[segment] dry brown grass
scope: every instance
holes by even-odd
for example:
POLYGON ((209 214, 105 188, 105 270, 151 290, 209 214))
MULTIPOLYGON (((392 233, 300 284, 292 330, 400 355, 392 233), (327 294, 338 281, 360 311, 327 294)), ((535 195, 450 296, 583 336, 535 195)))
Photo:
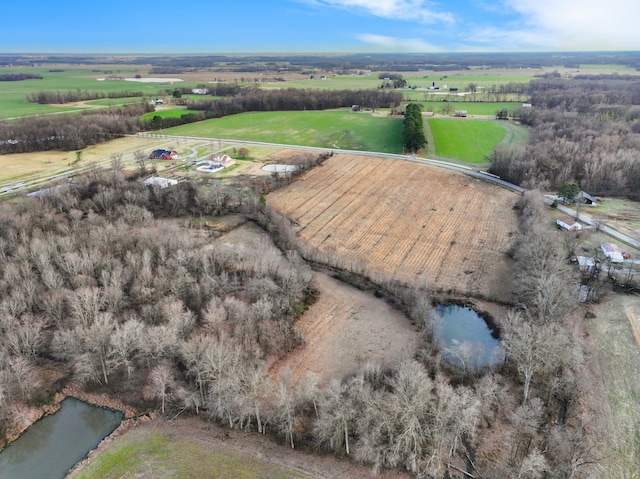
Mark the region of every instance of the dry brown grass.
POLYGON ((435 167, 385 159, 346 155, 336 155, 309 173, 304 179, 268 196, 268 202, 297 223, 299 238, 330 257, 365 263, 372 274, 382 274, 406 281, 427 278, 430 283, 443 290, 501 300, 508 300, 512 267, 506 254, 518 230, 517 218, 513 208, 518 198, 516 194, 483 181, 435 167))
POLYGON ((304 380, 308 373, 315 374, 322 384, 334 379, 339 380, 348 375, 356 372, 367 362, 383 365, 389 365, 415 353, 419 346, 420 336, 416 329, 402 313, 394 309, 384 301, 321 273, 315 273, 315 283, 319 291, 319 298, 303 315, 297 323, 303 335, 304 344, 275 365, 271 372, 276 374, 288 366, 294 384, 304 380))
MULTIPOLYGON (((122 153, 124 163, 133 168, 133 152, 137 150, 150 150, 154 148, 165 147, 169 144, 167 139, 159 139, 127 137, 88 147, 82 150, 80 163, 72 165, 76 158, 76 151, 51 151, 0 155, 0 184, 30 177, 51 175, 77 167, 84 167, 91 163, 108 164, 110 156, 115 153, 122 153)), ((175 140, 169 140, 174 144, 175 140)))

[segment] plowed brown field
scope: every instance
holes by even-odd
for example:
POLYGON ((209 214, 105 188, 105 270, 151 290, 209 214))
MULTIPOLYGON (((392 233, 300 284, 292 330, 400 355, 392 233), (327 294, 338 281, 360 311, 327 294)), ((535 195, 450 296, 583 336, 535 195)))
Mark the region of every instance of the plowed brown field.
POLYGON ((297 224, 299 237, 309 245, 335 258, 359 261, 367 265, 370 272, 384 274, 409 282, 426 276, 428 282, 444 290, 501 300, 507 299, 512 272, 506 253, 518 230, 517 219, 513 207, 518 198, 517 194, 478 179, 439 168, 394 160, 350 155, 336 155, 306 175, 304 179, 269 195, 268 202, 297 224))

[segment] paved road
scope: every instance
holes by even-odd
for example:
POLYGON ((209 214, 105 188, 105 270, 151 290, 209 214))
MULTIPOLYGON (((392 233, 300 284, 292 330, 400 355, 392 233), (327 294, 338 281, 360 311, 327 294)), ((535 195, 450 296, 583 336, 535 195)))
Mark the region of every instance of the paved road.
MULTIPOLYGON (((334 153, 369 156, 402 161, 406 161, 438 167, 458 172, 493 183, 521 194, 525 189, 501 179, 496 176, 464 166, 437 160, 404 155, 366 151, 336 149, 271 143, 232 139, 226 139, 165 135, 150 133, 141 133, 136 135, 125 135, 123 136, 196 141, 227 143, 241 145, 293 149, 323 153, 330 151, 334 153)), ((599 229, 610 236, 633 247, 640 249, 640 241, 612 229, 604 225, 600 225, 599 229)), ((20 186, 24 187, 42 185, 55 178, 64 176, 67 172, 59 172, 49 177, 25 182, 20 186)), ((591 226, 595 226, 595 221, 584 213, 580 213, 577 219, 591 226)), ((576 212, 562 205, 558 205, 558 209, 576 218, 576 212)), ((551 204, 553 200, 546 198, 547 204, 551 204)), ((193 148, 190 157, 195 156, 195 152, 193 148)), ((0 196, 10 192, 0 192, 0 196)))
POLYGON ((322 153, 330 151, 336 154, 343 154, 358 155, 376 157, 412 162, 439 167, 463 173, 473 177, 489 181, 519 193, 525 192, 524 188, 518 186, 505 181, 496 176, 464 166, 437 160, 422 158, 411 156, 377 152, 356 150, 346 150, 334 148, 327 148, 271 143, 231 139, 224 139, 166 135, 145 134, 131 135, 132 136, 157 137, 160 139, 174 139, 198 141, 216 141, 222 143, 230 143, 243 145, 292 149, 322 153))
MULTIPOLYGON (((512 184, 493 175, 467 167, 442 161, 411 156, 367 151, 335 149, 271 143, 229 139, 216 139, 196 137, 161 135, 156 135, 160 138, 193 140, 200 141, 206 140, 211 141, 217 141, 221 143, 231 143, 252 146, 261 146, 321 152, 331 151, 335 153, 369 156, 412 162, 434 166, 466 174, 470 176, 494 183, 518 193, 525 192, 525 188, 512 184)), ((599 230, 615 239, 633 247, 640 249, 640 241, 604 225, 599 225, 599 230)), ((563 205, 558 205, 558 209, 590 226, 596 226, 596 221, 583 212, 576 216, 576 211, 563 205)), ((550 205, 554 200, 545 197, 545 202, 550 205)), ((141 134, 141 136, 155 136, 152 134, 141 134)))
MULTIPOLYGON (((595 228, 596 227, 602 232, 626 244, 635 248, 640 249, 640 241, 637 240, 625 234, 619 232, 605 225, 598 224, 597 220, 582 212, 578 214, 575 210, 564 205, 558 204, 557 209, 586 224, 595 228)), ((545 197, 545 203, 551 205, 556 198, 545 197)))

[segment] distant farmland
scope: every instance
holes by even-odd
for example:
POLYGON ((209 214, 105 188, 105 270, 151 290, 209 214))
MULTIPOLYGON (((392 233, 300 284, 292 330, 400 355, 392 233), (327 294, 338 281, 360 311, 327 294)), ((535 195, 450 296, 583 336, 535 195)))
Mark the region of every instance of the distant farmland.
POLYGON ((429 118, 428 124, 434 139, 436 156, 457 159, 470 163, 484 163, 486 157, 496 145, 503 141, 507 133, 504 127, 494 121, 482 121, 466 119, 443 119, 429 118))
POLYGON ((397 118, 377 117, 368 114, 346 111, 288 111, 284 112, 261 112, 245 113, 222 118, 204 121, 162 130, 163 134, 247 140, 318 147, 399 153, 402 151, 402 120, 397 118))

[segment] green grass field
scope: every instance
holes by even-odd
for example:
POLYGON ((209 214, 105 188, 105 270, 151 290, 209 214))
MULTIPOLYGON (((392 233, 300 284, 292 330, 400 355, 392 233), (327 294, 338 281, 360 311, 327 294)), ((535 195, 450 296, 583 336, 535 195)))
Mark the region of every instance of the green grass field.
POLYGON ((495 121, 481 121, 465 119, 443 119, 429 118, 428 125, 435 143, 435 154, 440 157, 456 159, 470 163, 484 163, 486 157, 496 145, 503 141, 507 133, 506 129, 499 123, 495 121))
POLYGON ((421 104, 423 112, 431 111, 435 113, 441 113, 442 107, 450 104, 454 111, 457 110, 466 110, 469 115, 485 115, 494 116, 496 111, 502 108, 507 108, 509 111, 522 106, 522 102, 460 102, 426 101, 417 101, 421 104))
POLYGON ((141 118, 148 119, 152 118, 155 116, 159 116, 163 118, 170 117, 175 117, 179 118, 181 116, 191 112, 184 107, 179 109, 161 110, 153 112, 147 113, 141 116, 141 118))
MULTIPOLYGON (((0 81, 0 119, 67 111, 75 111, 79 108, 69 106, 30 104, 25 101, 25 95, 43 90, 51 91, 76 90, 100 91, 105 93, 124 90, 139 91, 148 96, 156 96, 159 90, 170 88, 179 84, 142 83, 120 80, 98 81, 98 78, 104 78, 109 75, 116 75, 126 77, 132 77, 139 73, 145 75, 144 69, 149 67, 130 65, 119 65, 97 66, 93 68, 81 68, 69 65, 47 65, 46 67, 0 68, 0 74, 15 74, 19 73, 40 74, 44 79, 38 79, 18 81, 0 81), (60 69, 65 71, 51 73, 51 69, 60 69)), ((124 100, 112 99, 98 100, 105 103, 94 103, 103 106, 133 101, 136 99, 129 98, 124 100)), ((196 86, 195 82, 181 82, 178 86, 196 86)))
POLYGON ((308 146, 398 153, 402 152, 402 120, 397 118, 377 117, 362 113, 355 113, 346 110, 338 111, 253 112, 179 126, 160 131, 160 134, 236 139, 308 146))
POLYGON ((76 479, 166 478, 185 479, 199 479, 203 478, 218 479, 234 478, 241 479, 259 479, 267 477, 274 479, 289 479, 305 477, 273 466, 264 461, 243 456, 219 452, 205 444, 174 438, 157 431, 145 435, 134 431, 102 453, 85 468, 81 473, 76 475, 76 479))

